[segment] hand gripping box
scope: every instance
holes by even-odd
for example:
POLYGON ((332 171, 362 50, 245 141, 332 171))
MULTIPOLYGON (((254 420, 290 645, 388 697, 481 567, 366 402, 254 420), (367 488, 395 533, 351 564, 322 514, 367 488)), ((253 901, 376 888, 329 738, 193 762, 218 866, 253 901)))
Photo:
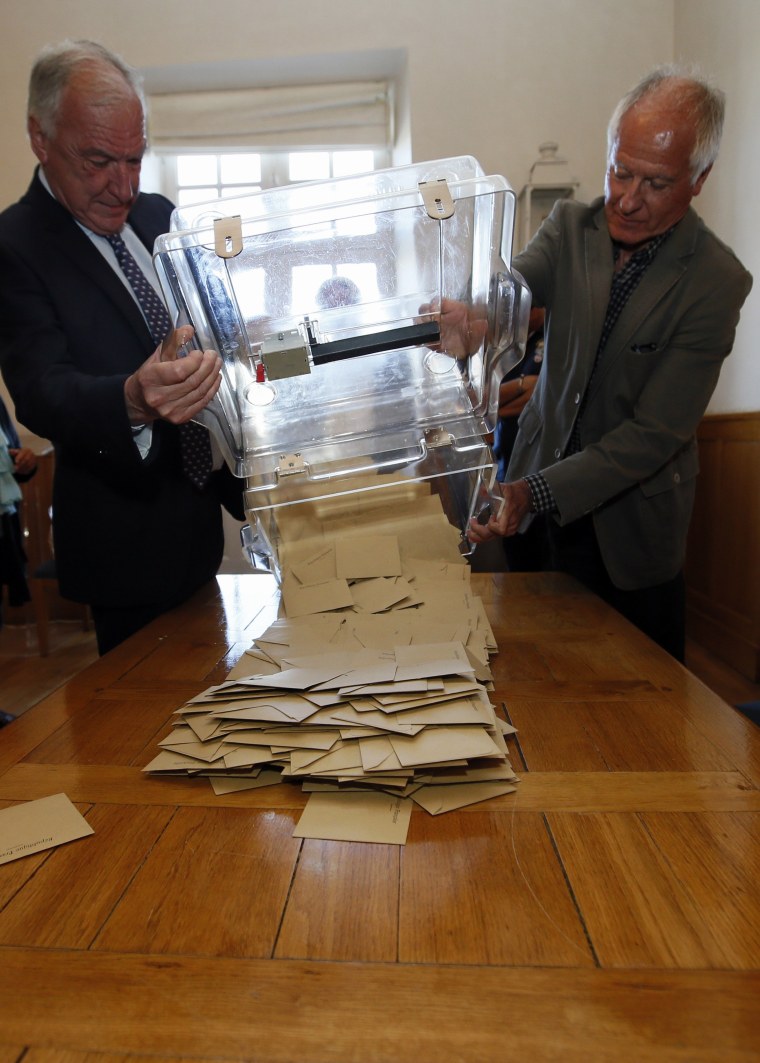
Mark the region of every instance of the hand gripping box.
POLYGON ((496 422, 500 379, 524 356, 530 295, 521 277, 510 269, 515 197, 504 177, 486 176, 474 158, 462 156, 325 182, 313 182, 176 209, 169 233, 157 239, 153 258, 177 324, 192 323, 196 347, 217 349, 223 357, 223 381, 218 395, 199 417, 215 436, 231 469, 240 477, 249 522, 243 538, 252 564, 280 573, 282 545, 338 518, 354 526, 376 512, 379 524, 417 504, 430 507, 432 497, 445 514, 460 554, 469 553, 465 527, 491 500, 495 471, 488 440, 496 422))

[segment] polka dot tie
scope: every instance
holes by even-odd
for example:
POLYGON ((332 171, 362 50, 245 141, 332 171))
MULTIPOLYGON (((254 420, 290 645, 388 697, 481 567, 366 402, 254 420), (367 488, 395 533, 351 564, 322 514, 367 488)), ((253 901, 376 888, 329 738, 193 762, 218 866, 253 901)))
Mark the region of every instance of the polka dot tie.
MULTIPOLYGON (((107 239, 114 251, 119 265, 129 283, 142 310, 151 333, 154 343, 159 344, 171 330, 171 323, 167 310, 153 286, 142 271, 119 234, 111 234, 107 239)), ((195 421, 179 426, 183 471, 190 481, 201 490, 205 487, 213 468, 213 459, 208 431, 195 421)))

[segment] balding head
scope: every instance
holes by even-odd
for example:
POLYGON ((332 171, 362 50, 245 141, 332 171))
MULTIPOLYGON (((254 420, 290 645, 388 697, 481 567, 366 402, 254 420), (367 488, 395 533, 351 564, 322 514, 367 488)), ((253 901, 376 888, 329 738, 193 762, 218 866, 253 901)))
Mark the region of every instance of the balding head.
POLYGON ((145 126, 144 109, 138 83, 127 66, 100 46, 89 42, 65 42, 45 51, 35 65, 31 78, 28 129, 31 146, 40 163, 50 191, 78 222, 99 235, 118 233, 124 225, 138 194, 141 163, 145 147, 145 126))
POLYGON ((143 110, 144 106, 141 83, 137 73, 118 56, 96 42, 85 40, 67 40, 49 46, 42 51, 33 65, 30 78, 28 102, 28 117, 34 117, 47 136, 54 136, 64 93, 68 89, 87 94, 94 106, 102 103, 105 107, 134 98, 138 99, 143 110))
POLYGON ((709 84, 706 80, 674 66, 659 67, 646 76, 621 99, 612 115, 608 128, 608 163, 611 158, 613 147, 619 136, 621 122, 628 113, 634 109, 641 114, 658 112, 673 129, 677 129, 680 136, 689 140, 689 163, 691 180, 693 184, 713 165, 719 150, 725 111, 725 98, 723 92, 709 84))

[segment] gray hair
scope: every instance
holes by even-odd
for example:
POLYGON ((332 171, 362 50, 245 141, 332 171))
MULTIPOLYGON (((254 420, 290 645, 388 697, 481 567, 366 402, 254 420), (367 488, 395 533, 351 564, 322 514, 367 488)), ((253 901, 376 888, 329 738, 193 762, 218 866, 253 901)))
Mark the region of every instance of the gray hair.
POLYGON ((613 113, 608 126, 607 137, 609 162, 622 119, 634 105, 646 97, 664 91, 671 93, 674 104, 680 108, 688 120, 693 123, 695 140, 690 159, 690 173, 693 184, 712 165, 717 157, 722 133, 725 110, 725 94, 696 73, 671 64, 657 68, 648 74, 621 99, 613 113))
POLYGON ((73 76, 79 71, 88 67, 100 67, 111 68, 105 75, 107 81, 109 73, 125 83, 126 87, 134 92, 145 108, 141 79, 137 72, 116 55, 100 44, 89 40, 65 40, 46 47, 38 56, 32 68, 30 78, 27 114, 36 118, 45 134, 50 137, 55 133, 62 95, 73 76))

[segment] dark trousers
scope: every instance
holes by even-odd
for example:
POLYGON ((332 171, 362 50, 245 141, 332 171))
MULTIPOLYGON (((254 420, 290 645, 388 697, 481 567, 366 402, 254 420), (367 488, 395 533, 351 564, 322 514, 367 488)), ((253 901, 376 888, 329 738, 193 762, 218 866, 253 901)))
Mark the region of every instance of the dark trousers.
POLYGON ((184 592, 169 600, 132 607, 105 606, 91 605, 91 612, 96 635, 99 654, 102 655, 115 647, 159 616, 182 604, 198 589, 199 585, 194 584, 184 592))
POLYGON ((563 527, 558 526, 552 518, 544 518, 549 546, 549 569, 561 571, 573 576, 613 607, 676 659, 683 662, 685 651, 685 582, 682 572, 668 582, 633 590, 621 590, 612 583, 603 563, 591 517, 587 516, 563 527))
POLYGON ((91 606, 91 610, 99 654, 103 655, 124 641, 165 611, 164 607, 157 605, 129 608, 91 606))
POLYGON ((515 572, 534 572, 543 571, 551 568, 550 560, 548 532, 545 518, 537 517, 530 524, 525 532, 506 537, 501 540, 506 562, 507 571, 515 572))

